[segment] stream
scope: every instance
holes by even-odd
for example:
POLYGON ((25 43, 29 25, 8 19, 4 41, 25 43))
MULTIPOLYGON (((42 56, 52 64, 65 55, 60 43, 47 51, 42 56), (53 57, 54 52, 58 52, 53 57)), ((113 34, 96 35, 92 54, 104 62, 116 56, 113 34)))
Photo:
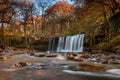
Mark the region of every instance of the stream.
POLYGON ((92 73, 88 72, 76 71, 77 70, 76 66, 78 66, 78 62, 69 61, 61 58, 57 58, 43 57, 37 57, 31 56, 28 54, 22 54, 18 55, 7 55, 8 59, 6 60, 0 60, 0 80, 120 80, 120 74, 112 74, 108 72, 110 71, 103 73, 92 73), (32 64, 30 66, 20 67, 10 67, 14 64, 20 62, 28 62, 32 64))

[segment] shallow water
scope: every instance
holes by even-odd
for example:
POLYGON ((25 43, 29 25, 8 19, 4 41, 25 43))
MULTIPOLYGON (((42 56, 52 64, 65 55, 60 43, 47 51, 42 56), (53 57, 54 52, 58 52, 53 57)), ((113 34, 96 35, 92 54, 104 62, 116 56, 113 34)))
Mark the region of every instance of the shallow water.
POLYGON ((76 65, 76 63, 69 61, 62 60, 58 60, 58 58, 45 58, 47 57, 41 58, 35 57, 27 55, 16 55, 14 56, 10 56, 12 57, 5 61, 0 61, 0 80, 120 80, 120 78, 117 78, 113 76, 114 77, 103 76, 105 77, 87 75, 83 74, 71 74, 63 71, 64 67, 62 66, 71 65, 76 65), (20 61, 25 61, 30 62, 36 64, 40 63, 45 64, 42 67, 42 69, 38 69, 26 68, 8 68, 13 64, 18 62, 22 62, 20 61))

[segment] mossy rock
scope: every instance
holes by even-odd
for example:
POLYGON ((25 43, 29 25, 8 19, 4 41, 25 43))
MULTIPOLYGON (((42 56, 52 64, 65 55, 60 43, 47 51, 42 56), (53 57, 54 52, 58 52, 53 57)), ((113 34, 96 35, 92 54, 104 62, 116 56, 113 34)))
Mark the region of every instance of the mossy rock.
POLYGON ((45 54, 38 54, 37 57, 45 57, 45 54))
POLYGON ((112 69, 110 67, 98 64, 91 64, 85 63, 81 63, 80 66, 81 68, 80 69, 81 71, 92 72, 104 72, 109 69, 112 69))

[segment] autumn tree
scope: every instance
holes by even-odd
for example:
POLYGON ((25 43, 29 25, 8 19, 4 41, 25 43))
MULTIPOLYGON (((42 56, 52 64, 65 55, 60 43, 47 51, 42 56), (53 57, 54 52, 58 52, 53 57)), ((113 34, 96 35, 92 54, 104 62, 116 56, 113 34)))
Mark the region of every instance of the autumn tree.
POLYGON ((4 29, 5 25, 4 27, 5 24, 9 24, 12 18, 15 13, 15 11, 17 4, 16 0, 1 0, 0 3, 1 7, 0 5, 0 17, 1 29, 0 33, 1 32, 0 34, 2 36, 0 38, 1 38, 0 42, 2 43, 0 43, 2 47, 3 45, 4 47, 4 29))
POLYGON ((69 2, 63 1, 57 1, 59 2, 55 2, 57 3, 55 4, 46 10, 46 13, 52 17, 52 16, 57 17, 68 16, 72 15, 73 11, 73 7, 72 4, 67 3, 69 2))
MULTIPOLYGON (((93 46, 96 44, 102 43, 107 42, 105 43, 109 42, 110 36, 111 38, 112 33, 115 34, 115 33, 109 31, 111 30, 110 26, 118 29, 115 30, 117 30, 116 33, 119 29, 118 28, 120 25, 119 26, 120 16, 119 18, 120 14, 120 0, 74 0, 75 12, 77 21, 80 25, 81 26, 80 29, 86 33, 87 37, 88 37, 90 38, 86 41, 89 41, 90 45, 93 46)), ((118 32, 116 35, 119 34, 118 32)))
POLYGON ((108 7, 110 9, 111 13, 114 13, 120 11, 120 1, 118 0, 74 0, 75 2, 75 4, 80 5, 81 4, 85 4, 89 2, 93 2, 101 4, 108 7))
POLYGON ((51 5, 53 0, 38 0, 38 4, 37 4, 39 12, 40 10, 39 14, 42 15, 42 22, 41 20, 42 24, 41 26, 42 32, 43 33, 45 25, 45 10, 51 5))
POLYGON ((40 16, 34 15, 30 16, 27 20, 27 24, 29 28, 28 31, 29 31, 31 36, 35 36, 39 38, 41 35, 41 33, 42 29, 41 31, 42 20, 42 16, 38 15, 40 16))
MULTIPOLYGON (((104 18, 105 23, 108 23, 108 19, 113 15, 120 11, 120 7, 119 4, 120 6, 120 1, 118 0, 73 0, 75 1, 75 5, 79 5, 82 4, 86 5, 86 9, 88 6, 89 5, 93 3, 96 4, 101 5, 104 18)), ((84 9, 82 7, 75 10, 79 11, 80 9, 84 9)), ((90 7, 94 6, 92 5, 90 6, 88 7, 90 7)), ((76 13, 78 13, 77 11, 76 13)), ((85 11, 84 10, 84 12, 85 12, 85 11)), ((107 28, 107 30, 108 30, 108 29, 107 28)))
POLYGON ((56 32, 56 35, 59 35, 61 32, 63 35, 62 31, 63 33, 63 29, 64 31, 66 26, 66 28, 69 27, 69 22, 73 15, 74 9, 73 10, 73 5, 69 3, 68 2, 63 0, 64 1, 59 1, 57 2, 46 10, 46 17, 48 22, 46 23, 48 23, 52 26, 49 27, 52 27, 52 33, 55 34, 56 32), (53 23, 53 25, 51 24, 49 23, 53 23), (54 31, 53 29, 54 27, 54 31))
POLYGON ((16 11, 18 12, 21 17, 20 17, 23 25, 24 27, 24 32, 25 42, 26 48, 28 43, 27 37, 28 39, 28 34, 27 30, 28 32, 27 25, 27 19, 34 14, 32 14, 33 6, 34 6, 32 2, 29 0, 22 0, 17 2, 19 3, 18 6, 18 7, 16 11))
POLYGON ((106 6, 109 7, 110 10, 112 14, 117 12, 119 10, 120 12, 120 1, 118 0, 94 0, 98 3, 101 3, 106 6))

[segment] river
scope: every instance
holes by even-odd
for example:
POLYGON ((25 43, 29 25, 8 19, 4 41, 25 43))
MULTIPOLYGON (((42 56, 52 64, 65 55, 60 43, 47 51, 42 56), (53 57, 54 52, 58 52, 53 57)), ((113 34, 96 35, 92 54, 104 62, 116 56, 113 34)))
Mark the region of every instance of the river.
MULTIPOLYGON (((102 76, 94 75, 95 73, 92 75, 91 76, 92 72, 90 75, 86 73, 75 74, 71 73, 68 72, 64 70, 64 66, 69 65, 77 65, 78 63, 76 62, 64 60, 62 59, 54 58, 42 57, 44 58, 31 56, 28 54, 22 54, 20 55, 16 55, 8 56, 7 55, 8 59, 3 61, 4 60, 0 60, 0 80, 120 80, 120 77, 112 76, 102 76), (10 68, 11 65, 17 63, 20 62, 29 62, 33 64, 32 68, 31 66, 27 67, 10 68), (42 66, 43 67, 39 69, 38 66, 42 66)), ((104 73, 98 73, 96 74, 103 75, 104 75, 104 73)))

